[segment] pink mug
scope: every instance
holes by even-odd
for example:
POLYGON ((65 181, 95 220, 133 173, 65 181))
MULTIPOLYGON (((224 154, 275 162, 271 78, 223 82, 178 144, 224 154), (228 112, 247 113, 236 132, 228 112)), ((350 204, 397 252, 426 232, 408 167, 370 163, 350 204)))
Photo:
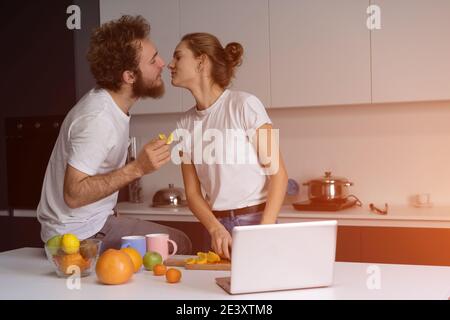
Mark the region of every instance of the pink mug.
POLYGON ((162 257, 162 258, 164 262, 169 256, 174 256, 177 251, 177 245, 174 241, 169 239, 169 235, 167 234, 160 233, 157 233, 153 234, 146 234, 147 252, 151 251, 156 252, 158 252, 162 257), (168 242, 172 243, 173 247, 173 252, 169 254, 169 249, 168 242))

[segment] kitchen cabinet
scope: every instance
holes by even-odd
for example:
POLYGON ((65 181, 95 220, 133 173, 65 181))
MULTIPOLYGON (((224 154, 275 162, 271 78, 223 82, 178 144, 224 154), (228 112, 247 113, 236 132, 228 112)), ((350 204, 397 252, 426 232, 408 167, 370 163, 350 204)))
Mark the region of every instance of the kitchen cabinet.
POLYGON ((336 261, 357 262, 361 262, 361 248, 360 233, 360 229, 356 227, 342 226, 338 226, 337 240, 336 245, 336 261))
POLYGON ((338 233, 336 259, 338 261, 377 263, 404 264, 450 266, 450 229, 446 228, 415 228, 393 227, 352 227, 338 227, 338 233))
MULTIPOLYGON (((360 104, 413 101, 450 100, 450 42, 446 41, 450 35, 450 21, 448 17, 450 2, 446 0, 436 0, 432 3, 424 0, 346 0, 340 1, 318 0, 252 0, 246 1, 192 0, 188 1, 174 0, 136 0, 124 2, 117 0, 100 0, 101 23, 124 14, 140 14, 149 20, 152 26, 151 36, 166 62, 170 61, 174 48, 184 34, 192 32, 209 32, 217 36, 223 44, 238 40, 244 47, 244 62, 238 69, 232 88, 250 92, 259 97, 267 108, 360 104), (378 5, 381 10, 381 29, 369 30, 367 26, 367 9, 370 4, 378 5)), ((188 91, 171 87, 169 73, 165 71, 163 77, 166 84, 166 95, 160 100, 149 99, 141 101, 130 111, 135 114, 182 112, 193 106, 195 102, 188 91)))
POLYGON ((41 239, 40 236, 41 225, 40 224, 36 217, 11 217, 11 225, 12 243, 11 245, 12 249, 24 247, 30 247, 43 248, 44 244, 41 239))
MULTIPOLYGON (((2 103, 0 114, 0 209, 7 209, 9 205, 7 199, 8 191, 6 152, 5 119, 11 117, 45 117, 59 115, 65 115, 76 102, 75 93, 74 32, 84 32, 71 30, 66 27, 67 15, 66 10, 73 2, 69 0, 48 2, 32 1, 2 1, 1 7, 2 13, 2 26, 0 30, 0 37, 5 45, 4 49, 0 53, 0 61, 2 61, 2 74, 0 87, 2 88, 2 103)), ((27 177, 28 181, 32 180, 36 177, 33 174, 27 177)), ((38 157, 42 155, 41 150, 36 150, 38 157)))
MULTIPOLYGON (((197 32, 208 32, 218 37, 224 47, 228 42, 240 42, 244 49, 243 64, 236 69, 236 77, 231 88, 249 92, 257 96, 267 108, 270 104, 270 75, 269 40, 268 0, 248 0, 244 1, 234 0, 223 1, 219 0, 190 0, 188 1, 180 1, 180 37, 188 33, 197 32)), ((182 96, 183 110, 187 110, 196 104, 188 91, 184 90, 182 96)))
POLYGON ((381 10, 381 29, 373 31, 371 36, 372 58, 372 69, 373 103, 430 100, 443 100, 450 99, 450 41, 447 41, 450 37, 450 0, 436 0, 432 1, 420 0, 372 0, 372 3, 378 5, 381 10))
POLYGON ((370 32, 366 25, 366 11, 370 1, 354 0, 335 1, 321 0, 269 0, 271 88, 272 107, 284 107, 330 105, 371 103, 370 46, 370 32))
MULTIPOLYGON (((150 36, 161 56, 167 65, 171 60, 174 49, 179 40, 179 0, 134 0, 130 1, 114 0, 100 0, 100 22, 103 23, 112 19, 116 19, 125 14, 134 15, 141 15, 149 21, 151 27, 150 36)), ((163 97, 159 99, 142 99, 137 102, 130 111, 131 114, 173 113, 181 112, 181 89, 175 88, 171 85, 170 73, 165 67, 162 75, 165 85, 166 92, 163 97)))
POLYGON ((11 217, 7 216, 0 216, 0 252, 1 252, 13 249, 12 248, 11 241, 12 243, 11 224, 11 217))
POLYGON ((175 228, 184 232, 188 236, 191 241, 192 245, 192 250, 191 254, 196 255, 197 252, 206 252, 212 249, 210 245, 207 244, 211 242, 210 241, 209 234, 201 223, 197 222, 172 221, 159 221, 155 220, 153 222, 170 227, 175 228))
POLYGON ((31 117, 9 118, 5 120, 6 133, 7 184, 8 192, 8 203, 9 207, 17 209, 36 209, 40 200, 42 187, 47 166, 64 118, 63 116, 50 116, 46 117, 31 117))
POLYGON ((407 228, 398 228, 380 227, 376 228, 370 227, 361 227, 361 262, 372 262, 406 264, 435 265, 443 265, 450 266, 450 229, 407 228))
POLYGON ((18 248, 27 247, 43 248, 43 243, 40 237, 40 224, 36 217, 18 217, 2 216, 0 219, 0 252, 1 252, 18 248))

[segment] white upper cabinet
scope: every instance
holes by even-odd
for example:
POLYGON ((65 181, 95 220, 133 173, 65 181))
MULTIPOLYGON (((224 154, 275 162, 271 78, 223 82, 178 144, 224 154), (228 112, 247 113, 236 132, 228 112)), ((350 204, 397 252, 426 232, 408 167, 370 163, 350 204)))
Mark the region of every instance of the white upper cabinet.
MULTIPOLYGON (((100 0, 100 19, 101 23, 114 19, 116 19, 125 14, 134 15, 141 15, 149 21, 151 27, 150 36, 157 48, 160 55, 167 64, 170 62, 174 49, 179 39, 179 0, 174 0, 100 0)), ((164 96, 159 99, 148 98, 139 100, 133 107, 130 112, 134 114, 165 113, 181 112, 181 90, 171 86, 170 72, 164 67, 163 75, 166 91, 164 96)))
POLYGON ((372 31, 372 68, 373 102, 392 102, 434 100, 445 100, 450 99, 450 0, 377 0, 372 2, 381 8, 381 29, 372 31))
MULTIPOLYGON (((265 106, 269 106, 270 100, 270 76, 269 45, 268 4, 267 0, 187 0, 180 0, 180 38, 187 33, 198 32, 206 32, 215 35, 221 42, 223 46, 230 42, 239 42, 244 48, 243 64, 236 69, 236 76, 231 87, 237 90, 246 91, 255 95, 263 102, 265 106)), ((185 91, 182 95, 182 104, 184 110, 192 107, 195 103, 189 92, 185 91)))
POLYGON ((370 45, 370 31, 366 26, 368 0, 341 0, 337 1, 323 0, 269 0, 270 22, 271 89, 272 105, 276 107, 329 105, 371 103, 370 45))

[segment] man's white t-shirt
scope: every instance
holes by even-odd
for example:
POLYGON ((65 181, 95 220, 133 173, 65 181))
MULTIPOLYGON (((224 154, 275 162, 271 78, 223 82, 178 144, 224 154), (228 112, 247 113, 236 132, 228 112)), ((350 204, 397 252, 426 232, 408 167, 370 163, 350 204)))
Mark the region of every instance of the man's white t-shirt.
POLYGON ((113 210, 117 202, 118 192, 91 204, 75 209, 69 208, 64 201, 63 192, 64 178, 67 164, 91 176, 108 173, 124 165, 126 160, 129 138, 129 117, 120 109, 106 90, 102 89, 92 89, 69 112, 63 122, 46 170, 40 201, 37 211, 37 215, 41 225, 41 237, 44 242, 56 234, 72 233, 81 239, 89 238, 102 229, 108 216, 113 214, 113 210))
POLYGON ((251 142, 254 132, 262 125, 272 123, 261 101, 253 95, 245 92, 226 89, 213 105, 204 110, 199 110, 195 107, 188 110, 177 123, 175 138, 179 142, 176 147, 194 164, 198 178, 205 193, 205 197, 212 210, 228 210, 241 208, 258 204, 265 202, 267 197, 267 178, 257 160, 256 152, 251 142))

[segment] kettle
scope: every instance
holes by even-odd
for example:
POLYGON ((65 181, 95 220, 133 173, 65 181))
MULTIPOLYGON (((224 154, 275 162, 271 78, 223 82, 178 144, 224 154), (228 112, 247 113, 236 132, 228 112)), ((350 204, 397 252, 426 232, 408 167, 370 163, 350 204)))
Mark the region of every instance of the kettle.
POLYGON ((183 188, 178 188, 174 187, 174 184, 169 184, 169 187, 157 191, 154 195, 152 201, 152 207, 170 208, 183 207, 187 206, 186 196, 183 188))

